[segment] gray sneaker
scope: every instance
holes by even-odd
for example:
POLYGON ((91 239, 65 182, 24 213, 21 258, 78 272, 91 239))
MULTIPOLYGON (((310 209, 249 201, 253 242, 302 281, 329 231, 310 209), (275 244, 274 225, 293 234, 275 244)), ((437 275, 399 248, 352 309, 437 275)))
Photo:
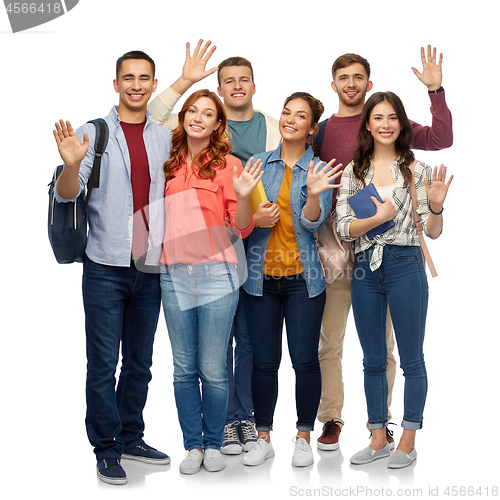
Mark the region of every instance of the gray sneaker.
POLYGON ((225 425, 224 431, 223 442, 220 451, 223 454, 232 455, 236 455, 241 454, 242 450, 242 445, 240 442, 239 435, 238 431, 239 421, 235 421, 225 425))
POLYGON ((390 455, 390 448, 388 442, 385 447, 380 450, 376 451, 369 447, 366 448, 357 453, 350 458, 350 462, 355 465, 362 465, 370 463, 378 459, 385 458, 390 455))
POLYGON ((393 469, 398 469, 407 467, 415 461, 417 457, 417 453, 415 448, 408 454, 407 454, 400 450, 396 450, 391 456, 388 462, 387 467, 393 469))
POLYGON ((204 453, 196 449, 189 450, 185 459, 181 463, 179 467, 181 473, 186 474, 194 474, 200 471, 204 458, 204 453))
POLYGON ((225 463, 223 458, 219 450, 215 449, 207 448, 209 449, 205 449, 203 463, 205 470, 212 472, 217 472, 223 470, 225 467, 225 463))

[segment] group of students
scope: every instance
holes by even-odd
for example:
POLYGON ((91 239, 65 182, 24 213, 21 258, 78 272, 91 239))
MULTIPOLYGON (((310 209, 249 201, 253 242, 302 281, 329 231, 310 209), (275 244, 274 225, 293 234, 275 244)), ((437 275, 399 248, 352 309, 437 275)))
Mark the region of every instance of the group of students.
MULTIPOLYGON (((452 144, 451 115, 445 102, 436 50, 422 51, 422 72, 412 69, 429 90, 433 122, 430 128, 409 121, 399 98, 391 92, 376 93, 365 103, 365 96, 372 86, 368 61, 354 53, 341 56, 334 62, 332 88, 339 96, 339 112, 320 123, 324 108, 319 100, 301 91, 286 98, 278 121, 253 108, 254 78, 251 63, 240 56, 227 59, 214 69, 205 68, 216 47, 200 40, 192 53, 188 42, 181 78, 146 106, 157 85, 153 60, 142 52, 128 52, 117 61, 115 87, 120 101, 106 119, 110 132, 98 189, 94 190, 88 206, 89 234, 83 273, 83 289, 87 344, 87 434, 96 454, 99 479, 115 485, 127 482, 121 458, 159 464, 170 463, 170 457, 144 443, 143 412, 151 373, 153 339, 162 303, 173 355, 175 400, 187 456, 180 464, 181 474, 222 470, 225 466, 222 454, 245 453, 243 464, 256 467, 275 454, 270 437, 277 398, 284 323, 295 379, 297 421, 292 466, 308 466, 314 462, 310 436, 316 418, 324 424, 317 448, 335 451, 343 423, 342 346, 351 301, 364 358, 365 390, 372 441, 368 447, 350 458, 354 465, 389 456, 395 441, 387 428, 391 390, 394 379, 392 322, 405 379, 403 435, 387 467, 406 467, 415 460, 415 431, 421 428, 427 383, 422 349, 428 296, 426 278, 412 211, 410 191, 412 148, 437 150, 452 144), (354 273, 345 272, 331 284, 325 283, 313 236, 336 204, 338 236, 354 243, 354 273), (382 204, 374 200, 377 215, 366 219, 357 218, 347 199, 370 182, 384 194, 382 204), (219 95, 204 88, 188 96, 177 115, 171 113, 177 101, 191 86, 217 71, 219 95), (252 214, 250 195, 261 180, 267 197, 252 214), (395 226, 371 240, 365 234, 388 219, 395 226), (116 389, 114 376, 122 344, 121 374, 116 389)), ((58 202, 72 201, 85 188, 93 162, 93 128, 87 124, 74 132, 69 122, 58 121, 54 135, 65 166, 55 188, 58 202)), ((419 214, 424 232, 434 239, 441 233, 443 204, 451 178, 446 183, 446 168, 434 169, 417 162, 415 172, 419 214)))

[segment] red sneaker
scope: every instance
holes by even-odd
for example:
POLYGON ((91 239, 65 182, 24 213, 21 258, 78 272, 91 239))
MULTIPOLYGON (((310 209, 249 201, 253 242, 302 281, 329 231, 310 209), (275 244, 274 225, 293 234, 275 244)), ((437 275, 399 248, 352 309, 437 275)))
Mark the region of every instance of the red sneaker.
MULTIPOLYGON (((394 450, 395 444, 393 436, 393 431, 391 431, 387 426, 386 428, 386 435, 387 443, 389 444, 389 448, 391 451, 394 450)), ((370 432, 370 436, 371 438, 371 434, 370 432)))
POLYGON ((338 450, 339 446, 339 436, 341 431, 341 427, 338 422, 332 420, 325 423, 323 427, 322 435, 318 438, 317 443, 318 449, 328 451, 338 450))
POLYGON ((390 451, 391 450, 393 450, 395 446, 393 435, 393 431, 389 430, 388 426, 387 428, 386 426, 386 435, 387 441, 389 444, 390 451))

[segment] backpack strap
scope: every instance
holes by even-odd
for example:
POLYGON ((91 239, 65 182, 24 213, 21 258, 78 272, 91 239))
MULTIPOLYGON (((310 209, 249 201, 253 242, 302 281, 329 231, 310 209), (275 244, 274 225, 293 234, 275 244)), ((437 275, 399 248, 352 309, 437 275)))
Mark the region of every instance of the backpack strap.
POLYGON ((415 182, 414 171, 417 160, 414 160, 410 166, 410 170, 412 175, 411 180, 410 186, 412 203, 414 216, 416 225, 416 230, 419 240, 424 262, 424 268, 426 263, 431 273, 432 277, 436 277, 437 273, 433 263, 425 241, 422 229, 420 223, 420 218, 417 212, 417 195, 415 182))
POLYGON ((313 144, 317 145, 321 147, 323 140, 325 130, 326 126, 328 120, 323 120, 323 121, 319 123, 318 133, 316 135, 314 139, 313 144))
POLYGON ((93 188, 99 188, 100 170, 102 154, 103 154, 107 145, 109 133, 108 126, 104 119, 100 118, 99 119, 91 120, 87 123, 93 123, 96 129, 95 143, 94 146, 95 153, 93 166, 89 180, 87 184, 87 193, 85 201, 85 212, 89 201, 91 192, 93 188))

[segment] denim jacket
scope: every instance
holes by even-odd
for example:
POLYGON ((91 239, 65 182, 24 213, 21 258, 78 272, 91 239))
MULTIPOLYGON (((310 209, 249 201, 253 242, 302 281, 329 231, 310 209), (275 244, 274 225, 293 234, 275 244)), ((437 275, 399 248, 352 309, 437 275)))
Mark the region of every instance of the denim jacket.
MULTIPOLYGON (((313 232, 319 229, 331 209, 332 201, 332 189, 327 190, 320 195, 320 214, 318 220, 314 222, 307 219, 304 214, 304 209, 307 199, 306 179, 310 162, 312 159, 315 165, 322 160, 314 156, 312 148, 308 146, 305 153, 292 168, 293 174, 290 195, 290 202, 295 236, 308 292, 310 298, 317 296, 325 290, 325 283, 313 236, 313 232)), ((251 295, 262 296, 263 292, 263 276, 266 250, 272 230, 272 228, 259 228, 251 233, 248 239, 247 259, 248 277, 244 285, 244 290, 251 295)), ((269 201, 276 204, 285 172, 285 162, 280 158, 281 144, 276 150, 256 155, 254 159, 261 159, 263 163, 263 173, 262 181, 269 201)))

